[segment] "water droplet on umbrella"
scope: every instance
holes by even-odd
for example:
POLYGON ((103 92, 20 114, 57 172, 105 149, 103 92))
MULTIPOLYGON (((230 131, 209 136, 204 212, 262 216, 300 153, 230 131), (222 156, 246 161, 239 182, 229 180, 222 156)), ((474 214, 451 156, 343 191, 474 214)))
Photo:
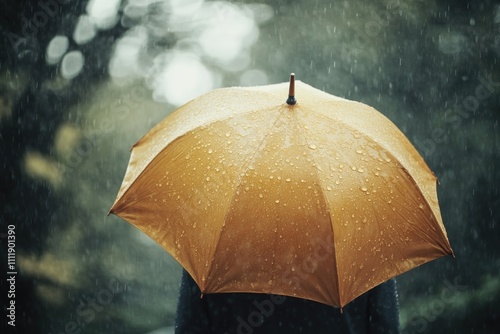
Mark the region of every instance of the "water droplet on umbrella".
POLYGON ((214 150, 210 149, 208 151, 209 154, 213 153, 213 151, 214 150))
POLYGON ((288 178, 287 177, 286 182, 290 182, 291 180, 292 179, 288 178))
POLYGON ((309 148, 314 150, 315 148, 316 150, 317 146, 313 144, 311 144, 310 143, 309 148))
POLYGON ((367 187, 364 186, 359 189, 362 190, 364 192, 366 192, 368 190, 367 187))
POLYGON ((278 204, 279 202, 280 204, 280 200, 278 199, 274 202, 278 204))
POLYGON ((258 195, 260 196, 258 197, 263 198, 263 194, 262 193, 258 195))

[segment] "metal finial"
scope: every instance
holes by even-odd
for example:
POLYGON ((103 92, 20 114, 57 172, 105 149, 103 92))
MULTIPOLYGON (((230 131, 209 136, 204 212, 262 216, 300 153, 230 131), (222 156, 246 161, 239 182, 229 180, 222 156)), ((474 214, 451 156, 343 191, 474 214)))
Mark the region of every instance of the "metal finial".
POLYGON ((289 95, 287 100, 286 101, 287 104, 290 105, 295 105, 297 102, 295 98, 295 74, 293 73, 291 73, 290 78, 289 91, 289 95))

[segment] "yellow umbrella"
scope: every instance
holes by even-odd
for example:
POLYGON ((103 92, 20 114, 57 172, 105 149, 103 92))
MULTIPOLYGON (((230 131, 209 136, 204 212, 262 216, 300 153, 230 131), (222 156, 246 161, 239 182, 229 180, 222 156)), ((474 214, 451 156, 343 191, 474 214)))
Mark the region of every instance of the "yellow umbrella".
POLYGON ((340 307, 382 282, 422 264, 452 252, 441 217, 436 192, 436 178, 422 158, 401 131, 383 115, 367 105, 327 94, 299 81, 295 84, 293 74, 289 83, 256 87, 239 87, 214 90, 182 106, 156 126, 133 146, 129 166, 111 212, 121 217, 147 234, 167 251, 190 273, 203 293, 244 292, 271 293, 298 297, 340 307), (298 94, 298 103, 294 97, 294 88, 298 94))

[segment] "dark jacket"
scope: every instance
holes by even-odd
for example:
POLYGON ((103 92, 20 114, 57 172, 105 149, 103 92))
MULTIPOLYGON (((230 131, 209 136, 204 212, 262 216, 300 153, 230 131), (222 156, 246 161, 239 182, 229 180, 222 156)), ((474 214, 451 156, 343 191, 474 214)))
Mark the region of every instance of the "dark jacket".
POLYGON ((361 334, 370 333, 399 333, 399 320, 396 284, 394 278, 376 287, 357 298, 344 307, 342 313, 336 308, 315 302, 297 298, 266 294, 246 293, 232 293, 208 294, 200 298, 201 294, 197 285, 185 270, 181 280, 180 297, 177 308, 175 333, 182 334, 212 333, 217 334, 253 334, 264 333, 277 334, 284 333, 288 334, 301 333, 321 334, 352 333, 361 334))

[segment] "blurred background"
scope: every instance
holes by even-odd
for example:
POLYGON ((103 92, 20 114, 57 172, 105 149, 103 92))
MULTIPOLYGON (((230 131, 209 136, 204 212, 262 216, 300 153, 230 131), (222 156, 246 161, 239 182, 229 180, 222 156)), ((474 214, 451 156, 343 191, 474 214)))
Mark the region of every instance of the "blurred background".
MULTIPOLYGON (((172 329, 180 279, 180 266, 154 242, 123 220, 107 214, 121 184, 132 145, 153 126, 180 105, 201 94, 217 87, 259 85, 288 81, 289 72, 295 72, 298 79, 334 95, 361 101, 376 108, 397 124, 418 149, 440 181, 438 191, 444 222, 456 256, 439 259, 398 277, 402 333, 497 333, 500 326, 500 230, 500 144, 499 139, 500 99, 500 1, 405 0, 352 1, 305 0, 233 1, 183 0, 57 0, 22 1, 0 0, 0 236, 2 278, 7 273, 7 225, 16 225, 16 328, 18 333, 169 333, 172 329)), ((2 279, 2 304, 7 308, 7 283, 2 279)), ((2 314, 2 332, 13 330, 2 314)))

